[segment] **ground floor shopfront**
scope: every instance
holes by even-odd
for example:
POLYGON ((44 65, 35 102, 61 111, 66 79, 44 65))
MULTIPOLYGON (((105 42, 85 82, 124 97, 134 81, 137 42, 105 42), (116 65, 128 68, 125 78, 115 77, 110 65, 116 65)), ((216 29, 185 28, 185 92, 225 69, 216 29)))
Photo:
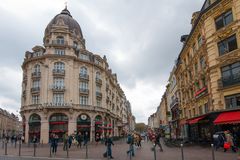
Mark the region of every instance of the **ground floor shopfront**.
POLYGON ((240 110, 232 110, 234 111, 229 111, 219 112, 209 113, 205 115, 191 119, 187 120, 185 126, 187 126, 188 130, 188 140, 191 141, 199 143, 209 143, 213 141, 213 134, 217 132, 222 131, 228 130, 233 134, 237 133, 237 131, 239 135, 240 129, 240 110))
POLYGON ((60 112, 53 111, 46 114, 40 112, 38 113, 35 112, 24 114, 23 119, 23 134, 25 137, 25 142, 32 142, 33 138, 36 137, 39 143, 49 143, 49 138, 53 133, 58 135, 60 141, 62 141, 62 138, 65 132, 69 134, 67 135, 80 133, 83 135, 87 133, 88 137, 90 141, 94 141, 97 136, 103 137, 107 135, 118 136, 123 132, 122 129, 120 122, 119 124, 119 119, 107 113, 95 112, 60 112))

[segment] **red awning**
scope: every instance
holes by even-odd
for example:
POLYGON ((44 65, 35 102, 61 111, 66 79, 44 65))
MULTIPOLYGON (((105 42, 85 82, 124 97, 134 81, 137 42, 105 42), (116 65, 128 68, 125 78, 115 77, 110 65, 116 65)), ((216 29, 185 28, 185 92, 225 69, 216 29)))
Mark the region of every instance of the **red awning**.
POLYGON ((233 112, 228 112, 222 113, 219 115, 218 116, 214 121, 214 124, 227 124, 240 123, 240 111, 231 111, 233 112))
POLYGON ((189 124, 193 124, 198 123, 198 121, 204 118, 206 116, 203 116, 189 120, 188 121, 189 124))

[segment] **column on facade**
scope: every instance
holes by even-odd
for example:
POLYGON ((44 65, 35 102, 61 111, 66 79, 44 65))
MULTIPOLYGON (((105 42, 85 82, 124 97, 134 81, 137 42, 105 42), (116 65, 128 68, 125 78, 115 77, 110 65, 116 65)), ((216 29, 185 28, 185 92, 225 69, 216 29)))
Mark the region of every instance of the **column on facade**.
POLYGON ((92 143, 95 139, 95 116, 91 116, 91 126, 90 137, 90 141, 92 141, 92 143))
POLYGON ((29 139, 29 124, 27 119, 25 122, 25 143, 28 143, 29 139))
POLYGON ((40 139, 40 143, 44 143, 45 144, 49 142, 49 124, 48 119, 42 118, 41 119, 41 124, 40 139))
POLYGON ((77 126, 76 118, 70 118, 68 122, 68 133, 69 135, 75 133, 75 132, 77 129, 76 125, 77 126))

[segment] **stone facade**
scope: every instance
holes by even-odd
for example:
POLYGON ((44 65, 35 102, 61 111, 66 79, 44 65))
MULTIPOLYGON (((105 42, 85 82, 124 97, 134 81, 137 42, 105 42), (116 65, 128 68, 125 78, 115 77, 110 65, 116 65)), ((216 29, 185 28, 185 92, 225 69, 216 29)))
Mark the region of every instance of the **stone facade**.
MULTIPOLYGON (((173 72, 171 72, 169 83, 167 89, 168 105, 171 105, 171 100, 173 95, 177 95, 179 112, 176 116, 180 119, 179 124, 181 129, 180 138, 184 138, 189 137, 202 139, 210 141, 213 133, 220 128, 213 125, 214 119, 221 113, 231 111, 239 111, 240 105, 240 52, 239 48, 240 40, 240 29, 239 25, 240 17, 240 1, 236 0, 206 0, 203 5, 202 9, 192 15, 192 28, 190 34, 182 36, 183 47, 176 61, 173 72), (175 76, 177 89, 171 89, 173 76, 174 78, 175 76), (204 119, 199 125, 195 125, 200 119, 204 119), (189 130, 191 135, 189 135, 185 132, 189 130)), ((174 120, 174 116, 172 114, 172 120, 174 120)))
POLYGON ((0 138, 4 137, 2 136, 8 136, 6 135, 10 136, 19 134, 21 131, 19 127, 19 120, 17 116, 12 113, 10 113, 7 111, 0 108, 0 138))
POLYGON ((72 17, 68 10, 65 8, 62 12, 54 17, 45 30, 44 40, 44 46, 35 46, 32 52, 27 51, 22 66, 23 73, 21 113, 23 120, 25 138, 26 142, 30 141, 35 134, 41 143, 48 143, 50 133, 57 133, 61 139, 63 133, 73 134, 77 132, 88 133, 91 141, 95 139, 95 134, 110 134, 114 136, 120 136, 129 123, 128 117, 132 116, 130 103, 127 100, 125 95, 118 82, 116 74, 113 74, 108 64, 106 56, 102 57, 96 54, 89 52, 85 47, 85 43, 80 26, 72 17))

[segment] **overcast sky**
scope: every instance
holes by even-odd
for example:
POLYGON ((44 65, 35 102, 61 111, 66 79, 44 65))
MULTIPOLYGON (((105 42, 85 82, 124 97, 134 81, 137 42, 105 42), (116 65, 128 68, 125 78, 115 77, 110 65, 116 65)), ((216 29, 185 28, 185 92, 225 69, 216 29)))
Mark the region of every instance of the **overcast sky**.
MULTIPOLYGON (((182 45, 180 41, 180 36, 189 33, 191 29, 190 21, 193 12, 200 10, 205 0, 68 0, 68 8, 74 18, 80 24, 86 43, 86 49, 101 56, 106 55, 111 69, 117 74, 119 82, 132 106, 132 110, 137 122, 143 122, 147 123, 148 116, 156 111, 166 86, 170 72, 181 49, 182 45)), ((1 0, 0 7, 1 14, 0 19, 0 52, 1 56, 0 61, 0 107, 15 113, 20 110, 22 73, 21 66, 24 59, 25 51, 29 50, 36 45, 42 45, 43 41, 44 31, 47 25, 56 14, 59 14, 64 7, 65 0, 1 0)))

